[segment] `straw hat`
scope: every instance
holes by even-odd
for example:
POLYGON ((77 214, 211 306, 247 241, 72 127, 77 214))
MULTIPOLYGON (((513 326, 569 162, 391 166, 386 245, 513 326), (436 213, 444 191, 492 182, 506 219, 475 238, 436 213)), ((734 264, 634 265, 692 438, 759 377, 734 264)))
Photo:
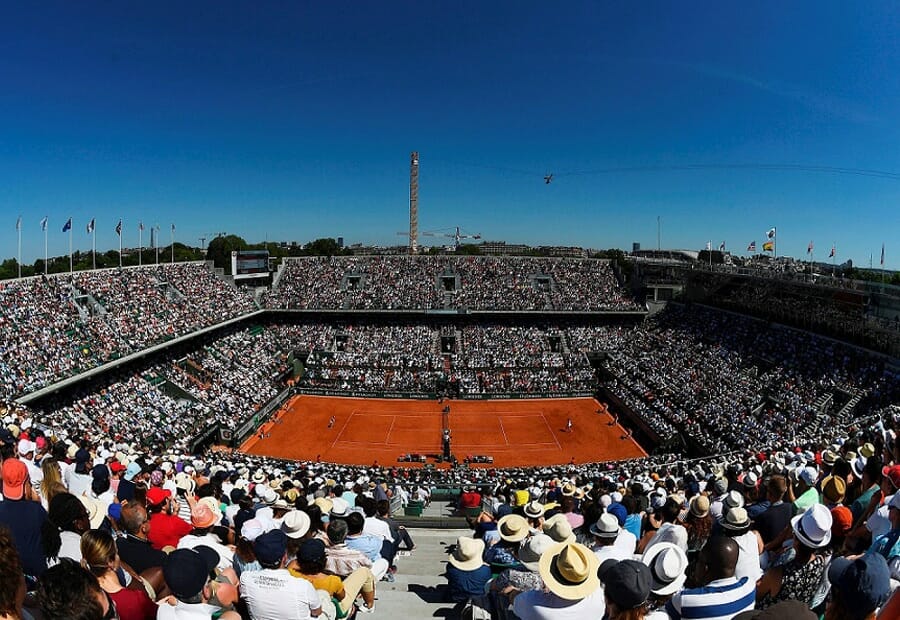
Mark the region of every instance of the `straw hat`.
POLYGON ((468 537, 458 537, 456 545, 449 559, 450 564, 462 571, 469 571, 474 570, 483 565, 482 555, 485 547, 484 541, 468 537))
POLYGON ((561 598, 568 600, 581 600, 596 591, 600 584, 597 574, 599 563, 597 556, 589 549, 583 545, 573 542, 566 542, 544 552, 539 561, 539 573, 548 589, 561 598))
POLYGON ((836 504, 843 502, 846 491, 846 483, 843 478, 836 476, 827 476, 822 482, 822 494, 825 499, 830 502, 836 504))
POLYGON ((705 517, 709 514, 710 508, 710 502, 708 497, 704 495, 698 495, 693 497, 690 503, 690 513, 699 519, 705 517))
POLYGON ((501 539, 510 542, 519 542, 525 539, 528 535, 530 531, 528 523, 524 517, 514 514, 510 514, 501 518, 496 525, 501 539))
POLYGON ((544 515, 545 509, 541 503, 537 501, 532 501, 525 505, 523 511, 525 516, 534 519, 540 518, 544 515))
POLYGON ((655 595, 662 596, 669 595, 681 589, 687 579, 688 559, 684 551, 674 543, 668 542, 661 542, 650 547, 641 559, 650 569, 652 579, 651 590, 655 595))
POLYGON ((519 560, 529 571, 537 573, 539 570, 539 560, 547 551, 557 545, 556 541, 545 534, 536 534, 527 540, 521 545, 518 557, 519 560))
POLYGON ((751 524, 747 511, 742 507, 731 508, 721 519, 720 523, 723 528, 730 531, 739 531, 748 529, 751 524))
POLYGON ((548 535, 559 543, 572 542, 576 539, 570 524, 563 514, 559 513, 544 523, 543 528, 544 533, 548 535))

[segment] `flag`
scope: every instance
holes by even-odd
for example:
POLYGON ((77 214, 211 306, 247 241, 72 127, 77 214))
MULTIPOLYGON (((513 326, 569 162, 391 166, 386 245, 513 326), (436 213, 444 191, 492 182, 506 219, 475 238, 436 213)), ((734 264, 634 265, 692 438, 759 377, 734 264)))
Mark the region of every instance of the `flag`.
POLYGON ((151 228, 150 235, 150 247, 155 247, 155 239, 154 234, 155 230, 152 226, 151 228))
POLYGON ((21 230, 21 226, 22 218, 23 217, 19 216, 16 223, 16 229, 17 231, 21 230))
POLYGON ((174 222, 172 225, 171 223, 171 231, 174 235, 176 228, 174 222))
POLYGON ((41 230, 45 232, 47 228, 48 218, 46 215, 40 222, 41 230))
POLYGON ((772 239, 776 237, 776 229, 777 228, 773 227, 766 233, 767 237, 767 239, 772 239))
POLYGON ((835 252, 836 250, 835 246, 833 243, 829 256, 829 258, 833 258, 835 256, 835 252))
POLYGON ((119 221, 115 229, 116 232, 118 236, 121 236, 122 224, 122 220, 119 220, 119 221))
POLYGON ((66 232, 71 230, 72 226, 72 218, 70 217, 65 224, 62 229, 62 232, 66 232))
POLYGON ((724 241, 720 244, 719 248, 719 252, 724 252, 726 248, 726 245, 724 241))
POLYGON ((708 241, 706 244, 706 250, 709 251, 711 250, 711 241, 708 241))
POLYGON ((763 243, 762 247, 763 251, 774 251, 774 243, 770 241, 768 241, 763 243))
POLYGON ((142 232, 144 231, 144 226, 141 220, 139 223, 139 231, 142 232))
POLYGON ((884 242, 883 242, 881 250, 880 264, 883 266, 885 263, 885 246, 884 242))
POLYGON ((808 245, 807 252, 809 254, 811 254, 814 248, 814 244, 813 241, 810 241, 808 245))
POLYGON ((755 240, 751 241, 747 248, 748 253, 749 252, 755 252, 756 250, 756 244, 755 240))
POLYGON ((95 220, 93 217, 88 224, 86 228, 87 233, 90 234, 94 232, 95 226, 95 220))

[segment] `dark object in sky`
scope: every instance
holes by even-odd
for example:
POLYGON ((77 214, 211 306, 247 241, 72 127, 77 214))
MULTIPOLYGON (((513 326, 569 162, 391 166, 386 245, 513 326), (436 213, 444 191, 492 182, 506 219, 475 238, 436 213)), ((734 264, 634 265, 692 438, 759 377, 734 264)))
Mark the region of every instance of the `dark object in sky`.
POLYGON ((551 173, 544 176, 544 182, 549 185, 552 182, 553 178, 553 174, 551 173))

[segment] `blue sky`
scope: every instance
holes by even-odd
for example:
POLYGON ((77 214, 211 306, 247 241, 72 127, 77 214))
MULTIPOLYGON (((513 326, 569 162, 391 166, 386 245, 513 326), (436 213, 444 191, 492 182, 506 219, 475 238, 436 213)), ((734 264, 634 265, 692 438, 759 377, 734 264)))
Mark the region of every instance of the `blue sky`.
POLYGON ((799 165, 882 170, 900 174, 900 5, 891 2, 703 3, 389 3, 53 2, 6 6, 0 25, 0 208, 0 257, 16 254, 15 219, 23 215, 23 259, 29 263, 44 252, 39 219, 50 218, 50 254, 66 253, 65 219, 73 216, 75 248, 90 249, 85 224, 96 217, 98 250, 118 247, 114 224, 124 218, 125 245, 136 245, 138 220, 161 226, 165 242, 174 221, 178 239, 198 245, 198 237, 225 230, 255 241, 344 236, 347 243, 403 244, 396 232, 408 229, 408 163, 410 150, 420 151, 420 231, 457 227, 505 242, 630 248, 633 241, 655 247, 658 215, 665 247, 700 249, 710 240, 742 254, 752 239, 761 245, 766 229, 778 226, 779 253, 803 257, 811 239, 819 259, 836 243, 838 261, 877 262, 884 241, 887 267, 900 269, 900 179, 789 170, 705 168, 732 164, 799 165), (542 183, 546 172, 556 174, 552 185, 542 183))

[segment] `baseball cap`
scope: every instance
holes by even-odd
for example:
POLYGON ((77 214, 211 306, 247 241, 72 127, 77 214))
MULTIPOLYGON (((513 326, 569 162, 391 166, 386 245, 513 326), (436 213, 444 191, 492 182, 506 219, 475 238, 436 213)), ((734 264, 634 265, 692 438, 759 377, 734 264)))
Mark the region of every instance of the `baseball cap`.
POLYGON ((297 553, 297 558, 300 563, 309 563, 318 561, 325 556, 325 546, 323 541, 314 538, 303 541, 297 553))
POLYGON ((189 599, 198 595, 209 580, 210 572, 218 565, 219 555, 215 550, 207 546, 201 545, 191 549, 177 549, 170 553, 163 566, 163 573, 165 581, 169 588, 176 597, 182 599, 189 599))
POLYGON ((891 483, 896 489, 900 489, 900 465, 885 466, 882 471, 883 476, 889 479, 891 483))
POLYGON ((160 504, 170 497, 171 493, 169 490, 158 487, 152 487, 147 490, 146 497, 148 504, 155 506, 160 504))
POLYGON ((20 500, 24 495, 24 484, 28 478, 28 470, 26 465, 17 459, 10 458, 3 461, 2 468, 3 495, 10 500, 20 500))
POLYGON ((262 564, 274 564, 280 561, 284 556, 286 552, 286 546, 287 536, 279 529, 273 529, 257 537, 253 542, 253 552, 262 564))
POLYGON ((828 568, 827 575, 833 591, 837 592, 844 608, 852 610, 859 617, 864 617, 884 603, 890 593, 890 571, 884 558, 878 553, 868 553, 855 560, 842 557, 833 560, 828 568))
POLYGON ((626 610, 636 608, 644 604, 648 599, 651 592, 652 578, 650 568, 643 563, 635 560, 606 560, 598 571, 606 596, 619 607, 626 610))
POLYGON ((34 452, 36 448, 36 444, 28 439, 21 439, 18 443, 18 451, 19 455, 25 456, 29 453, 34 452))

